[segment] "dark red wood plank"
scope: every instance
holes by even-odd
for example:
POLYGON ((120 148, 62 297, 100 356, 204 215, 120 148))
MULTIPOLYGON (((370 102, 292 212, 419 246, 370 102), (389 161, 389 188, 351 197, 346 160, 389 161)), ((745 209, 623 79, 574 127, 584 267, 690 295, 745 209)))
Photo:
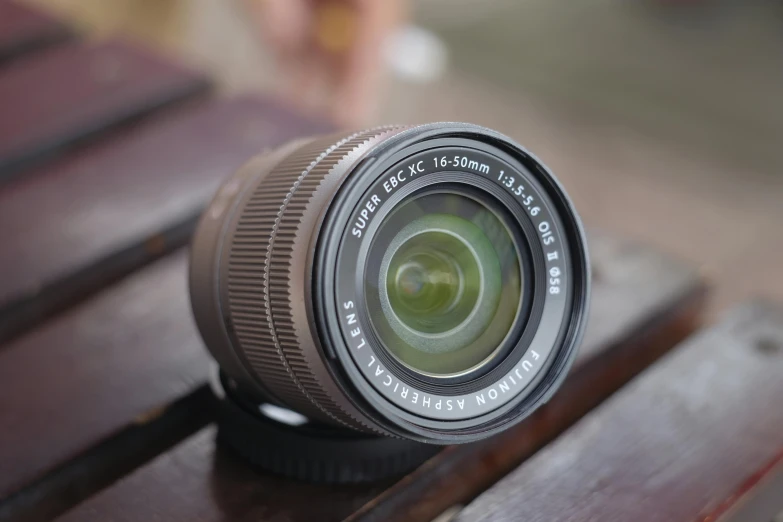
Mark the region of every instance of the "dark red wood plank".
MULTIPOLYGON (((19 339, 0 352, 0 460, 0 499, 5 499, 109 438, 154 418, 158 409, 189 393, 206 380, 210 360, 191 319, 186 280, 186 252, 181 252, 162 260, 49 322, 42 328, 19 339)), ((72 495, 79 494, 66 487, 88 487, 80 484, 61 485, 72 495)), ((27 498, 14 501, 36 509, 44 506, 30 506, 27 498)))
POLYGON ((255 471, 237 456, 215 443, 216 428, 209 426, 169 452, 157 458, 139 471, 123 479, 118 487, 112 486, 107 496, 101 494, 62 518, 67 521, 110 520, 117 522, 150 520, 199 522, 204 521, 269 521, 284 522, 298 520, 310 522, 329 522, 341 520, 343 514, 349 513, 390 484, 325 486, 296 481, 255 471))
POLYGON ((725 513, 776 468, 783 456, 783 312, 783 306, 757 302, 738 308, 720 324, 691 338, 552 444, 469 505, 457 519, 461 521, 551 521, 616 520, 686 522, 714 520, 725 513))
POLYGON ((98 44, 74 43, 39 53, 29 59, 18 61, 0 70, 0 182, 18 173, 22 167, 113 126, 175 101, 205 90, 207 82, 202 75, 170 62, 134 45, 119 41, 109 41, 98 44))
POLYGON ((259 472, 252 472, 241 462, 222 451, 213 452, 213 430, 208 429, 154 460, 116 484, 80 505, 63 518, 68 521, 139 520, 196 521, 240 521, 277 520, 281 521, 340 520, 374 497, 371 510, 362 509, 357 516, 376 514, 379 520, 388 520, 391 514, 402 520, 432 520, 424 515, 448 507, 455 490, 461 495, 494 477, 554 436, 573 420, 690 330, 702 305, 703 285, 691 270, 652 251, 602 236, 595 236, 592 242, 596 267, 603 275, 597 279, 592 317, 584 351, 565 387, 535 419, 491 442, 448 449, 380 496, 376 486, 334 487, 304 485, 259 472))
POLYGON ((72 32, 61 22, 43 12, 39 11, 13 0, 0 0, 0 64, 6 64, 13 58, 66 40, 72 36, 72 32))
POLYGON ((84 147, 17 180, 0 191, 0 318, 0 340, 7 339, 53 311, 60 309, 115 278, 186 242, 199 213, 221 180, 254 155, 266 148, 296 137, 325 130, 326 126, 295 114, 270 101, 251 96, 229 100, 214 100, 168 112, 165 116, 146 119, 107 140, 84 147))
POLYGON ((766 469, 759 470, 758 477, 751 477, 746 483, 748 487, 739 493, 736 498, 731 499, 731 505, 727 507, 724 513, 715 519, 716 522, 783 522, 783 453, 781 453, 780 458, 766 469))

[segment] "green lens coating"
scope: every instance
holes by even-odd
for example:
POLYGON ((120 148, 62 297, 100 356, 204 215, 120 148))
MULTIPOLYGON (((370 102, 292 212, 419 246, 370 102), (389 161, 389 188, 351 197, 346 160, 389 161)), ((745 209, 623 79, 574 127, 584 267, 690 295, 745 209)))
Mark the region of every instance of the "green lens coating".
POLYGON ((371 310, 371 318, 386 348, 400 362, 415 371, 433 376, 448 376, 467 372, 489 360, 498 349, 516 319, 522 295, 519 257, 508 230, 495 214, 473 199, 457 194, 435 194, 404 203, 396 213, 396 226, 387 226, 394 235, 385 247, 378 272, 378 286, 379 310, 371 310))
MULTIPOLYGON (((460 217, 442 214, 424 215, 412 222, 399 233, 390 246, 391 259, 384 273, 389 305, 393 314, 412 335, 449 333, 460 337, 463 343, 478 337, 497 307, 500 290, 500 265, 491 243, 476 225, 460 217)), ((430 351, 444 348, 432 345, 430 351)), ((410 337, 409 332, 404 332, 402 338, 410 337)))
POLYGON ((482 286, 481 275, 475 256, 470 247, 455 235, 436 229, 422 232, 405 241, 394 254, 386 273, 386 286, 392 311, 408 327, 416 331, 428 333, 442 333, 455 328, 467 318, 475 307, 482 286))

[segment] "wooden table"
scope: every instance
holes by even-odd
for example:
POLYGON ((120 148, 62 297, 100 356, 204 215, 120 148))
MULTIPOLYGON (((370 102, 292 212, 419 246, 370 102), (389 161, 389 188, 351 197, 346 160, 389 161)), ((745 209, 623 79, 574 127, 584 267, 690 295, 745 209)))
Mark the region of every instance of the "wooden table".
MULTIPOLYGON (((696 520, 762 517, 782 507, 775 501, 783 479, 783 379, 783 311, 773 304, 755 303, 741 307, 722 323, 684 340, 698 325, 706 294, 705 282, 692 268, 643 245, 590 231, 595 288, 586 340, 565 385, 547 405, 515 428, 481 443, 446 448, 409 475, 377 484, 333 486, 300 483, 256 470, 216 443, 210 392, 205 384, 210 362, 191 318, 186 285, 186 245, 196 218, 221 179, 257 152, 295 137, 325 131, 329 125, 298 114, 274 101, 251 96, 224 98, 209 96, 205 77, 125 41, 85 43, 51 34, 71 34, 62 24, 27 9, 14 29, 15 41, 41 42, 35 45, 0 44, 0 245, 0 520, 137 521, 304 520, 430 520, 447 511, 462 520, 696 520)), ((0 0, 0 12, 20 12, 21 6, 0 0)))

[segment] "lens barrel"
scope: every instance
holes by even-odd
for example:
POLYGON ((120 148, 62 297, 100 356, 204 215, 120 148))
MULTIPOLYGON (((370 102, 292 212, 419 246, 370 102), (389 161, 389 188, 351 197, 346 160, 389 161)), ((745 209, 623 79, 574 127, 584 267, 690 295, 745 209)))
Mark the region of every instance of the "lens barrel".
POLYGON ((541 162, 500 133, 470 124, 438 123, 408 127, 386 127, 295 141, 251 160, 221 186, 200 222, 192 242, 190 285, 194 316, 206 344, 227 379, 253 401, 285 406, 315 421, 372 433, 441 444, 466 442, 487 437, 521 420, 545 402, 560 385, 573 359, 584 329, 589 297, 590 273, 584 234, 578 217, 559 183, 541 162))

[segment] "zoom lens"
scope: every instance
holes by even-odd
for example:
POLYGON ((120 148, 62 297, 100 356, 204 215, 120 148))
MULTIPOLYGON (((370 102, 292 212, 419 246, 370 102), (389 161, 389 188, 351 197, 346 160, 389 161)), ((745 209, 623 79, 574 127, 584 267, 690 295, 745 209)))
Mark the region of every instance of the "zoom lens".
POLYGON ((191 298, 196 321, 207 346, 232 384, 253 400, 287 407, 313 420, 375 433, 443 444, 481 439, 523 419, 555 392, 571 364, 584 327, 589 291, 589 271, 585 242, 579 219, 555 177, 535 158, 503 135, 468 124, 432 124, 413 127, 390 127, 296 141, 254 159, 223 184, 202 218, 193 241, 191 259, 191 298))

